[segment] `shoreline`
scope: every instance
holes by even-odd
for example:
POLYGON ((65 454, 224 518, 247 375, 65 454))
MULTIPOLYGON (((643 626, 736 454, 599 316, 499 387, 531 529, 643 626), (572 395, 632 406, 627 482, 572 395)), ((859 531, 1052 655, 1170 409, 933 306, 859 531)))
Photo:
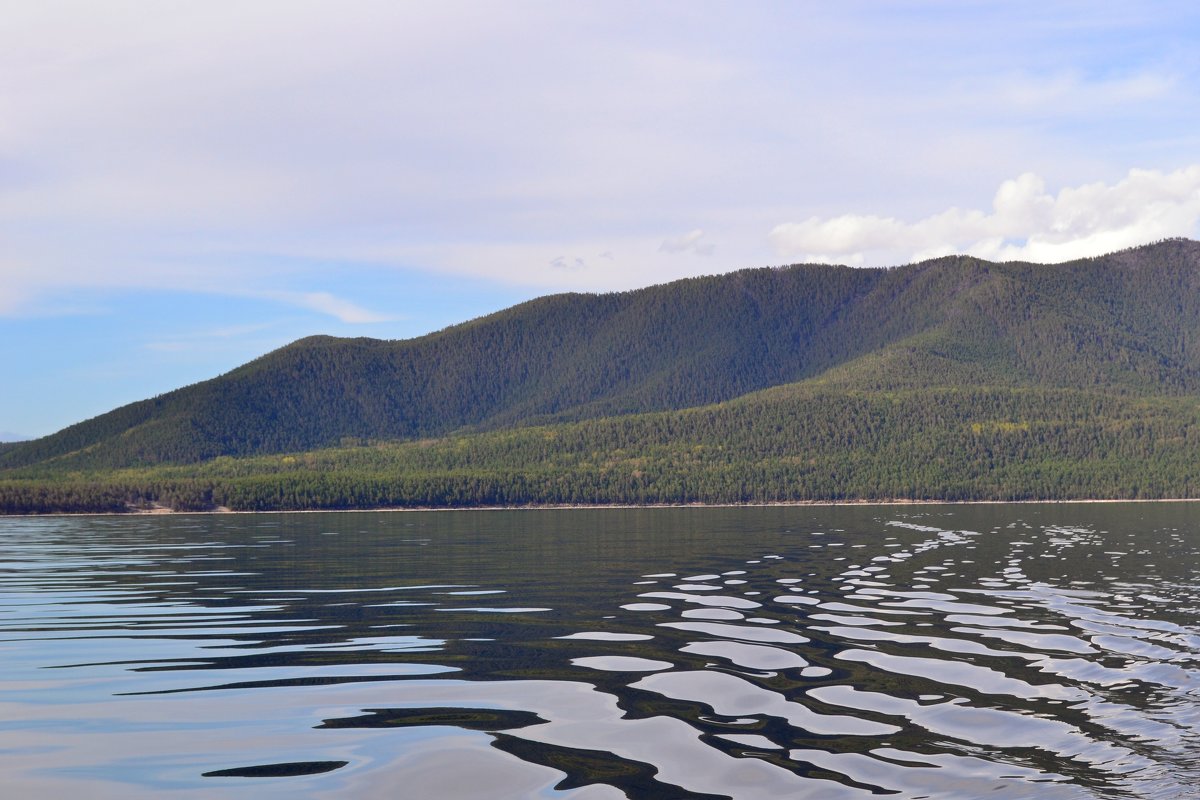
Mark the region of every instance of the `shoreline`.
POLYGON ((510 511, 678 509, 792 508, 811 507, 849 507, 866 506, 889 507, 909 506, 1028 505, 1111 504, 1200 503, 1200 498, 1140 498, 1134 499, 1085 498, 1079 499, 993 500, 939 500, 933 499, 837 500, 785 501, 746 503, 565 504, 540 504, 439 507, 392 507, 325 509, 235 510, 224 507, 199 511, 179 511, 163 506, 115 512, 59 512, 20 514, 0 514, 0 519, 19 519, 57 517, 117 517, 211 515, 389 513, 417 512, 510 511))

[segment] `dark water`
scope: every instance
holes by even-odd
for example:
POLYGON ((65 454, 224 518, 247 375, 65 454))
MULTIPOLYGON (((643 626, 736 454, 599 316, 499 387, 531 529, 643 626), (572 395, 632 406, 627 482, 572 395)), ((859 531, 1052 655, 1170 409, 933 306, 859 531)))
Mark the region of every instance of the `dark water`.
POLYGON ((247 796, 468 798, 897 797, 1175 798, 1200 796, 1200 506, 1192 504, 621 510, 0 519, 0 786, 5 797, 247 796))

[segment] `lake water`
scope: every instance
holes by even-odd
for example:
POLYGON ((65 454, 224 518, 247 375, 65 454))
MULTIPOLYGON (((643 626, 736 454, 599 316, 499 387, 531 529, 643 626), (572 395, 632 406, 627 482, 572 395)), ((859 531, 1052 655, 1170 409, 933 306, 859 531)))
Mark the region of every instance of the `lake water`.
POLYGON ((0 784, 6 797, 127 798, 174 796, 493 798, 866 798, 885 793, 904 798, 1172 798, 1200 796, 1200 504, 1181 503, 724 509, 668 509, 32 518, 0 518, 0 784))

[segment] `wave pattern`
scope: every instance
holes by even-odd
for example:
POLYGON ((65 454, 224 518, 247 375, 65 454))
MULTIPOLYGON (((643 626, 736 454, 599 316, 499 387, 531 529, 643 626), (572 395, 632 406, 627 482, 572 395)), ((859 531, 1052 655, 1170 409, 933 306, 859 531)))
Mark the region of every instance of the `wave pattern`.
MULTIPOLYGON (((798 560, 769 553, 727 573, 686 577, 669 590, 644 592, 638 599, 658 601, 688 622, 657 622, 659 627, 701 635, 681 645, 678 651, 712 657, 703 670, 663 672, 630 685, 679 700, 707 702, 723 724, 753 732, 723 736, 732 745, 798 772, 818 770, 843 785, 915 796, 1055 796, 1109 795, 1174 798, 1200 793, 1197 660, 1200 647, 1197 629, 1155 616, 1158 609, 1195 612, 1195 587, 1114 579, 1101 589, 1096 581, 1035 579, 1025 572, 1030 559, 1062 561, 1076 548, 1114 572, 1127 551, 1098 549, 1112 544, 1088 528, 1048 527, 1007 541, 1007 553, 989 553, 990 565, 976 559, 982 534, 892 521, 891 525, 926 534, 917 541, 884 540, 885 555, 868 548, 842 560, 837 574, 774 578, 798 560)), ((836 549, 847 543, 815 531, 813 549, 836 549)))
POLYGON ((1188 509, 1153 513, 1142 508, 996 506, 989 509, 736 510, 417 515, 320 515, 158 520, 82 519, 0 521, 0 655, 0 764, 17 792, 61 795, 85 783, 93 796, 238 793, 355 796, 401 780, 411 793, 442 797, 821 797, 1178 798, 1200 794, 1200 644, 1197 539, 1188 509))

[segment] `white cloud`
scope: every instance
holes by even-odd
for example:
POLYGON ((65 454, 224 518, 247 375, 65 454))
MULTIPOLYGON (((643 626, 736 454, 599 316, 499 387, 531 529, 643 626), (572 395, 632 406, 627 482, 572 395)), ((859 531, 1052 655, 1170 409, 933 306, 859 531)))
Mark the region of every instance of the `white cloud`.
POLYGON ((399 318, 395 315, 383 314, 366 309, 352 302, 335 296, 326 292, 272 292, 265 295, 283 302, 329 315, 347 324, 366 324, 393 321, 399 318))
POLYGON ((1057 195, 1047 193, 1043 179, 1030 172, 1002 183, 995 193, 990 211, 953 208, 911 223, 888 217, 850 214, 829 218, 813 217, 801 222, 779 224, 768 235, 779 256, 804 261, 832 261, 853 264, 896 264, 953 253, 965 253, 993 260, 1025 260, 1051 263, 1100 254, 1172 236, 1196 237, 1200 216, 1200 164, 1170 172, 1134 169, 1116 184, 1095 183, 1061 189, 1057 195))
POLYGON ((701 241, 705 235, 702 229, 695 229, 682 236, 671 239, 665 240, 659 245, 659 251, 674 254, 690 252, 703 256, 711 256, 715 249, 715 245, 701 241))

